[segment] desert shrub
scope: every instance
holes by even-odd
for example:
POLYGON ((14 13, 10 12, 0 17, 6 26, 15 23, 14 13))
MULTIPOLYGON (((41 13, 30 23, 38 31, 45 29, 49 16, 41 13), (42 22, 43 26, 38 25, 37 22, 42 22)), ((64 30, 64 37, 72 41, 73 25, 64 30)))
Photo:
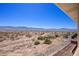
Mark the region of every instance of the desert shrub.
POLYGON ((51 44, 53 42, 51 40, 47 39, 44 41, 44 44, 51 44))
POLYGON ((33 36, 29 34, 26 34, 26 37, 30 37, 29 38, 33 36))
POLYGON ((71 35, 71 39, 73 39, 77 38, 77 33, 75 33, 72 37, 71 35))
POLYGON ((50 35, 43 37, 42 36, 38 37, 38 40, 41 40, 52 39, 56 37, 52 36, 48 36, 50 35))
POLYGON ((60 36, 56 34, 55 37, 59 37, 60 36))
POLYGON ((3 38, 1 40, 0 38, 0 42, 2 42, 7 39, 3 38))
POLYGON ((35 41, 35 39, 32 39, 32 41, 35 41))
POLYGON ((0 39, 0 42, 4 41, 2 40, 4 39, 0 39))
POLYGON ((38 40, 44 40, 44 37, 40 36, 39 35, 38 40))
POLYGON ((55 35, 54 37, 53 35, 51 39, 56 39, 55 35))
POLYGON ((42 35, 45 33, 43 32, 41 33, 39 34, 42 35))
POLYGON ((63 34, 63 38, 68 38, 68 35, 67 34, 63 34))
POLYGON ((0 39, 0 43, 1 42, 4 40, 0 39))
POLYGON ((70 35, 70 32, 67 32, 67 35, 70 35))
POLYGON ((47 36, 45 37, 49 39, 53 38, 54 37, 49 35, 47 36))
POLYGON ((35 45, 39 45, 41 43, 39 41, 35 41, 34 44, 35 45))
POLYGON ((70 32, 66 32, 64 35, 64 38, 68 38, 71 34, 70 32))
POLYGON ((11 35, 10 40, 14 41, 15 39, 13 35, 12 37, 11 35))
POLYGON ((0 36, 0 39, 4 37, 0 36))

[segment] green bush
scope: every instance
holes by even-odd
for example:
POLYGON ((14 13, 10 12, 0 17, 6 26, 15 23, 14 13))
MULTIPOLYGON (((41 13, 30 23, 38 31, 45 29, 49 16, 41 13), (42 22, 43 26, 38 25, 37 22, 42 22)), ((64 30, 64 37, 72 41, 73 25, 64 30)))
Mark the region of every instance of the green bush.
POLYGON ((44 40, 44 37, 40 36, 39 38, 38 36, 38 40, 44 40))
POLYGON ((51 40, 47 39, 44 41, 44 44, 51 44, 53 42, 51 40))
POLYGON ((38 37, 38 40, 43 40, 55 38, 56 37, 51 36, 47 35, 49 36, 41 37, 43 36, 38 37))
POLYGON ((39 41, 35 41, 34 45, 39 45, 41 43, 39 41))
POLYGON ((46 37, 46 38, 51 39, 55 37, 49 35, 47 36, 46 37))

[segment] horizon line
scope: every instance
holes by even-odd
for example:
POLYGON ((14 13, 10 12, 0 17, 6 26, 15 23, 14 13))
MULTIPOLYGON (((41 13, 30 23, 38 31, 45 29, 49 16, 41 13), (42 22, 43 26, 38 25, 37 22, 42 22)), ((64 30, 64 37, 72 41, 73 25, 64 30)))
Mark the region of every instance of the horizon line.
POLYGON ((64 28, 66 27, 62 28, 64 27, 60 28, 52 28, 54 27, 50 28, 46 28, 42 27, 37 27, 25 26, 0 26, 1 27, 23 27, 27 28, 25 27, 32 28, 36 28, 47 29, 78 29, 76 28, 64 28))

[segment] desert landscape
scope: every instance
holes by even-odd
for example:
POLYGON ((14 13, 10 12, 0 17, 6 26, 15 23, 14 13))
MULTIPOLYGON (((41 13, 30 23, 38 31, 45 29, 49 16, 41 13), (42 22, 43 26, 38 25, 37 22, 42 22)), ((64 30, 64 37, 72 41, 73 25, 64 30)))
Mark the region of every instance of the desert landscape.
POLYGON ((10 3, 12 4, 7 3, 3 3, 1 4, 0 5, 0 9, 1 7, 0 14, 0 20, 1 18, 0 25, 0 56, 71 56, 78 55, 79 49, 77 49, 79 44, 78 43, 79 39, 78 41, 78 24, 77 18, 78 18, 76 11, 77 12, 79 8, 78 7, 79 4, 71 4, 55 3, 42 3, 44 4, 37 3, 39 4, 35 3, 31 4, 32 3, 27 4, 29 3, 20 4, 22 3, 10 3), (75 53, 76 51, 76 55, 75 53), (74 15, 76 16, 73 16, 74 15))
POLYGON ((75 32, 55 32, 43 31, 39 32, 41 31, 37 32, 33 31, 0 31, 0 55, 5 56, 44 56, 48 55, 46 56, 50 55, 48 56, 52 55, 56 54, 56 53, 65 47, 69 44, 70 44, 71 40, 71 37, 70 36, 75 32))

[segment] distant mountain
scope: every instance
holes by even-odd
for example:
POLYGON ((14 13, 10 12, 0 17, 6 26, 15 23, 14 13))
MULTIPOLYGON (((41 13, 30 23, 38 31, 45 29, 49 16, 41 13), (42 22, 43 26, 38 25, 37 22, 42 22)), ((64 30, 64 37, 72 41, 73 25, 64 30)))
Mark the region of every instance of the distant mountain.
POLYGON ((49 29, 47 30, 54 31, 68 31, 73 32, 77 30, 75 29, 71 29, 65 28, 62 28, 58 29, 49 29))
POLYGON ((69 31, 73 32, 77 30, 75 29, 69 29, 65 28, 57 29, 50 29, 38 28, 26 27, 19 27, 7 26, 0 26, 0 31, 69 31))

